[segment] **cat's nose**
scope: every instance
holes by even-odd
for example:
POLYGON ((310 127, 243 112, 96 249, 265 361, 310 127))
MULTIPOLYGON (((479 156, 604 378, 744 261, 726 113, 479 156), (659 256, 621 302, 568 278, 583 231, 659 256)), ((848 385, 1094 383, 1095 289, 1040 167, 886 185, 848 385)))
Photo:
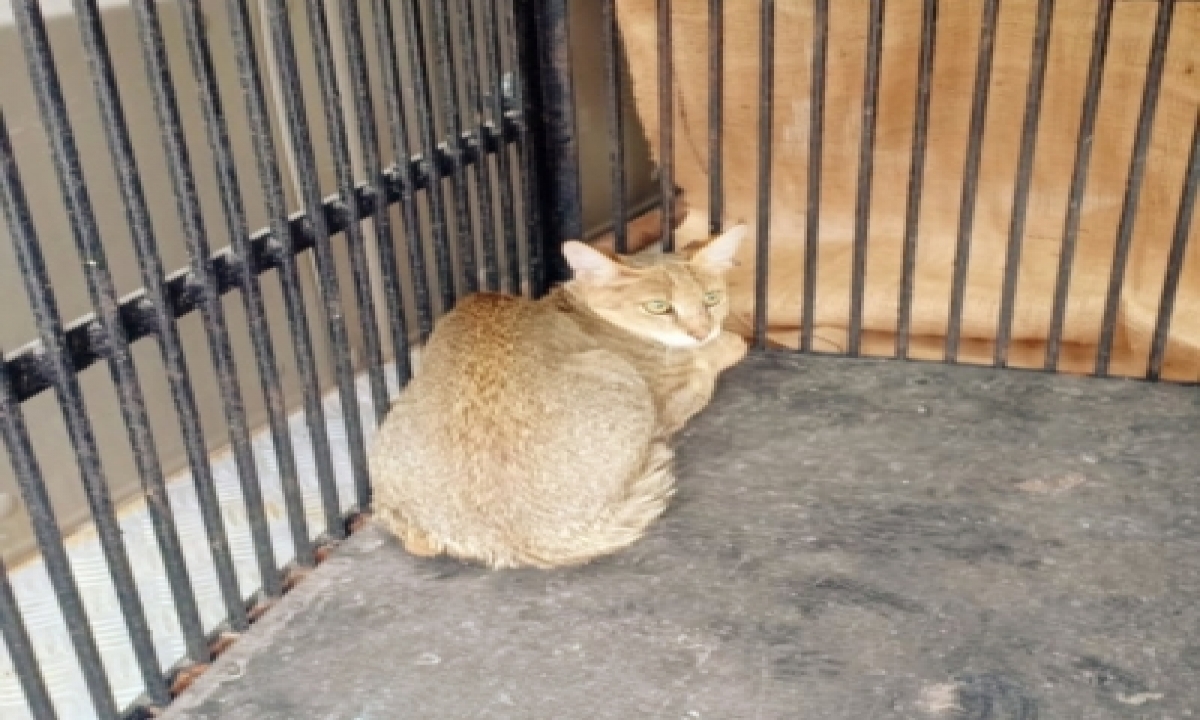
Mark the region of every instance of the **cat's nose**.
POLYGON ((686 329, 687 334, 698 341, 703 341, 710 335, 711 330, 708 328, 697 326, 691 326, 686 329))

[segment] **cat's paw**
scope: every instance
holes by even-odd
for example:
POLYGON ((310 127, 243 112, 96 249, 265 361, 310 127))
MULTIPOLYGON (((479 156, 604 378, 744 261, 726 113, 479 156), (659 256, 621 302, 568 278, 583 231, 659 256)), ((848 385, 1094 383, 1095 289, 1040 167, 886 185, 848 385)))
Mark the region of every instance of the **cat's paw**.
POLYGON ((411 528, 405 531, 402 540, 403 546, 408 553, 418 557, 434 557, 441 554, 441 549, 436 546, 428 537, 425 533, 411 528))
POLYGON ((711 344, 712 361, 718 372, 722 371, 738 363, 746 356, 748 349, 748 344, 740 335, 727 331, 723 331, 711 344))

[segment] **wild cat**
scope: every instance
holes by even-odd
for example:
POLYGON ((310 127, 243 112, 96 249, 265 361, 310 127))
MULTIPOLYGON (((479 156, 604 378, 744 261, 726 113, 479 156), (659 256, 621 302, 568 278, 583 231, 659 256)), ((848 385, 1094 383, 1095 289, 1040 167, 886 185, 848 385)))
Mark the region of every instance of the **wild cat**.
POLYGON ((439 322, 428 341, 420 372, 395 403, 379 431, 369 463, 375 484, 374 517, 416 556, 444 554, 498 568, 529 566, 544 568, 581 564, 632 545, 664 510, 673 492, 671 436, 710 401, 718 375, 745 356, 746 342, 721 327, 729 311, 725 278, 747 228, 740 226, 678 252, 617 256, 574 241, 562 248, 574 277, 538 301, 494 294, 472 295, 439 322))

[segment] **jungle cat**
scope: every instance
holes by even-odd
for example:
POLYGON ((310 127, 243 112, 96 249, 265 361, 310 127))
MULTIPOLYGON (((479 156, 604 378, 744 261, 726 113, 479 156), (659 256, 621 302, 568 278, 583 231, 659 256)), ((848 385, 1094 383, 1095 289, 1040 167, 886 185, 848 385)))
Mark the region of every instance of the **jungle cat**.
POLYGON ((529 566, 544 568, 581 564, 632 545, 664 510, 673 492, 671 436, 710 401, 718 375, 746 355, 744 339, 721 328, 729 311, 725 278, 747 229, 741 226, 676 252, 617 256, 578 242, 566 242, 562 251, 574 277, 538 301, 490 293, 469 296, 439 322, 426 345, 421 371, 391 407, 371 451, 370 470, 375 483, 374 518, 417 556, 444 554, 498 568, 529 566))

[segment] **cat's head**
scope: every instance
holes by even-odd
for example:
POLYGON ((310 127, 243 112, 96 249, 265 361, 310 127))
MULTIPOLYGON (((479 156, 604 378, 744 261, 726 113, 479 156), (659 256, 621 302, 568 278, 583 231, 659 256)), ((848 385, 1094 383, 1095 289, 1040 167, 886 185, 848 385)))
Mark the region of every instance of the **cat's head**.
POLYGON ((629 332, 671 347, 697 347, 717 337, 730 310, 725 276, 734 265, 734 257, 747 229, 743 224, 704 242, 694 243, 675 253, 616 256, 607 254, 581 242, 572 241, 564 244, 563 254, 574 274, 567 288, 596 314, 629 332))

